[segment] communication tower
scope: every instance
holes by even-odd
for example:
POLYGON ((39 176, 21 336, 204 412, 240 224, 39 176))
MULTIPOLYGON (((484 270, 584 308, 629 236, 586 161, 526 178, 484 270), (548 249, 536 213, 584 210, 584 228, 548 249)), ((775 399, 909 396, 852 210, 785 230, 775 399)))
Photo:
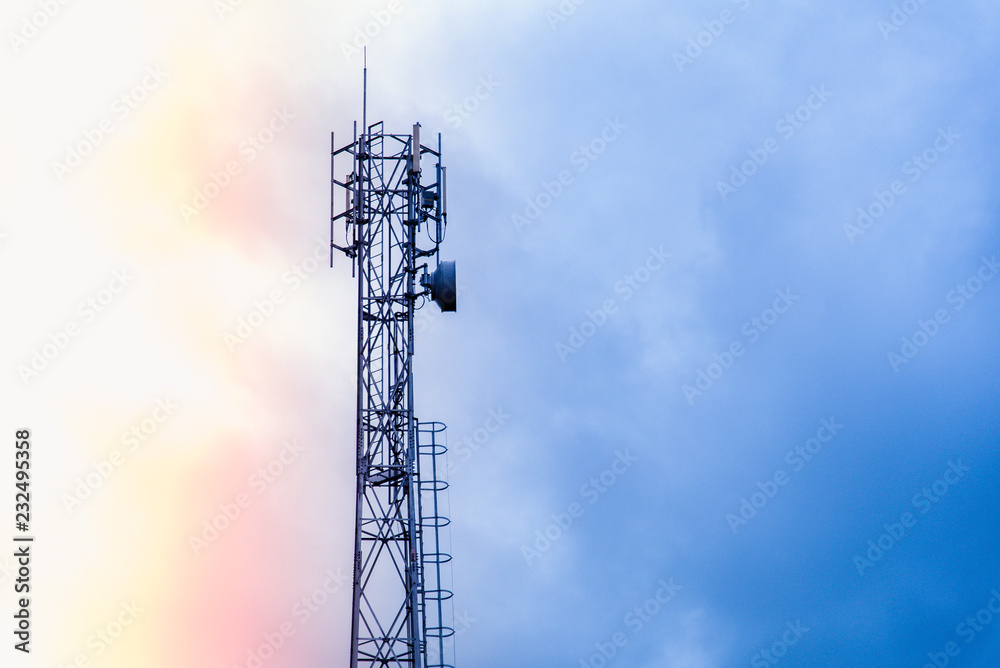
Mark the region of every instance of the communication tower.
POLYGON ((382 122, 367 125, 366 67, 361 130, 355 121, 352 142, 338 148, 331 132, 331 267, 335 249, 352 259, 352 274, 358 278, 358 330, 356 444, 357 483, 350 667, 453 668, 453 614, 445 515, 445 425, 439 422, 419 422, 414 413, 413 353, 415 311, 432 300, 444 311, 456 311, 455 262, 442 262, 438 253, 447 228, 445 169, 441 163, 441 134, 433 148, 421 144, 419 122, 408 135, 387 133, 382 122))

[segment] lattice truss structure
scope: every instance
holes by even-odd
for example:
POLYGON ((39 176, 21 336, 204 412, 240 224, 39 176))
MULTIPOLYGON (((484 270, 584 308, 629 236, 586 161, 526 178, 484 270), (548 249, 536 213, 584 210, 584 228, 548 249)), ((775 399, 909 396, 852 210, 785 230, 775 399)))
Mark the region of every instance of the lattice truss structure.
POLYGON ((420 124, 409 135, 385 134, 381 121, 365 128, 359 136, 356 123, 352 142, 338 149, 331 134, 331 265, 334 248, 352 258, 358 285, 357 487, 353 589, 351 667, 449 668, 453 665, 451 592, 445 567, 450 563, 443 529, 448 523, 444 511, 444 424, 418 422, 414 415, 413 357, 415 311, 430 299, 436 274, 429 274, 428 260, 440 263, 438 252, 446 227, 445 187, 439 134, 436 150, 420 144, 420 124))

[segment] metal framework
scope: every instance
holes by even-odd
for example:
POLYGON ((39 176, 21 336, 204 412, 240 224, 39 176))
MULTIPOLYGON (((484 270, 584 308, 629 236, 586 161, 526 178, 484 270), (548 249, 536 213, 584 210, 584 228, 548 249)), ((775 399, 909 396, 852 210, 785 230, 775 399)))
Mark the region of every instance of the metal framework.
POLYGON ((438 251, 446 230, 445 171, 441 164, 441 140, 439 134, 436 149, 421 145, 419 123, 410 134, 386 134, 380 121, 368 127, 365 107, 360 136, 355 122, 353 141, 338 149, 331 133, 331 267, 334 249, 353 259, 352 268, 358 279, 357 437, 357 481, 351 653, 350 667, 452 668, 453 613, 445 566, 451 561, 441 530, 450 523, 444 514, 444 424, 419 422, 415 417, 412 366, 414 347, 414 312, 430 300, 439 272, 428 274, 428 258, 440 269, 438 251))

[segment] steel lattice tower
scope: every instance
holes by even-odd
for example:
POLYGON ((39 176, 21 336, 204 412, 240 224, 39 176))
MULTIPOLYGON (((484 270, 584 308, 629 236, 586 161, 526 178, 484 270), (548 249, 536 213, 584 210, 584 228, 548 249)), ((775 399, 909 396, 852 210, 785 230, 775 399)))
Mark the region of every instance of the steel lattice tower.
POLYGON ((441 137, 435 149, 421 145, 419 123, 409 135, 385 133, 381 122, 368 126, 365 105, 360 136, 355 122, 353 141, 338 149, 331 133, 331 267, 333 248, 351 257, 358 282, 357 436, 357 484, 353 586, 351 667, 451 668, 451 595, 443 578, 449 560, 442 530, 449 522, 441 509, 447 483, 439 476, 445 469, 444 424, 420 422, 415 418, 412 361, 414 349, 414 312, 431 299, 445 311, 455 311, 454 262, 441 262, 438 253, 446 228, 445 171, 441 163, 441 137), (337 243, 339 222, 343 222, 343 243, 337 243), (422 168, 428 157, 436 159, 431 169, 422 168), (427 259, 435 260, 434 271, 429 273, 427 259))

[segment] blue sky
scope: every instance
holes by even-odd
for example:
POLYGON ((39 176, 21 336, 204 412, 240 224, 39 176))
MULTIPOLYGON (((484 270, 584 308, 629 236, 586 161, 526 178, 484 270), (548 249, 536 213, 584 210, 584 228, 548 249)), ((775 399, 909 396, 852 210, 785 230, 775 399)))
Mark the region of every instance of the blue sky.
POLYGON ((501 9, 449 40, 448 67, 473 95, 477 77, 489 75, 501 84, 445 142, 452 197, 450 248, 466 290, 457 316, 439 319, 420 342, 418 386, 436 388, 426 411, 449 422, 453 451, 501 405, 511 418, 452 475, 457 609, 476 619, 457 640, 460 661, 477 666, 605 665, 638 666, 921 666, 943 655, 952 665, 981 666, 1000 653, 1000 637, 990 625, 971 636, 961 622, 988 606, 996 580, 997 377, 1000 283, 989 279, 1000 250, 996 208, 997 7, 986 3, 924 3, 893 31, 893 3, 584 3, 552 29, 545 16, 555 2, 534 5, 515 21, 501 9), (635 461, 597 495, 589 485, 626 450, 635 461), (713 27, 699 56, 678 68, 673 55, 713 27), (718 376, 689 403, 682 387, 695 386, 700 370, 718 376), (657 271, 643 271, 652 246, 671 254, 657 271), (570 354, 558 352, 582 326, 593 335, 570 354), (557 198, 540 198, 565 170, 572 178, 557 198), (598 138, 615 118, 626 127, 605 146, 598 138), (680 586, 668 603, 655 601, 663 580, 680 586), (742 350, 725 370, 710 365, 728 350, 742 350), (583 165, 573 151, 592 143, 597 158, 583 165), (859 207, 880 216, 858 234, 859 207), (634 607, 658 611, 637 629, 634 607), (743 499, 762 504, 737 521, 743 499), (639 289, 615 291, 631 275, 639 289), (740 185, 723 198, 718 182, 740 185), (572 503, 580 514, 563 530, 572 503), (615 312, 594 315, 610 299, 615 312), (729 181, 735 167, 752 175, 729 181))

